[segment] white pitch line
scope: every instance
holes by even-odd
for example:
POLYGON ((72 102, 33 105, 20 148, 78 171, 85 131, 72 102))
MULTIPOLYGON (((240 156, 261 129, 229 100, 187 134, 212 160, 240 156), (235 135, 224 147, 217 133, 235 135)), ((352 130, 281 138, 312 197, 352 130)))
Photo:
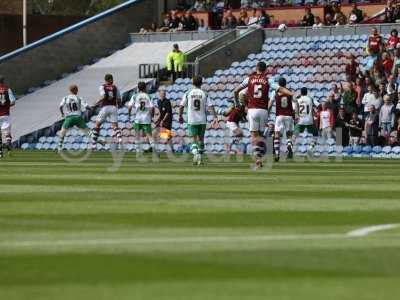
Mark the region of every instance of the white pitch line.
POLYGON ((151 238, 137 238, 115 239, 98 239, 76 240, 58 240, 50 241, 52 240, 32 241, 18 241, 0 242, 0 248, 9 247, 23 248, 24 247, 41 247, 64 246, 91 246, 114 245, 124 245, 135 244, 139 245, 148 244, 186 243, 199 243, 222 242, 270 241, 284 241, 307 240, 341 239, 350 238, 342 234, 299 234, 297 235, 268 235, 246 236, 214 236, 192 237, 151 238))
POLYGON ((386 224, 382 225, 378 225, 365 227, 343 234, 298 234, 276 235, 233 236, 210 236, 188 237, 134 238, 110 239, 61 240, 46 240, 10 241, 4 241, 0 242, 0 248, 18 248, 41 247, 52 247, 69 246, 73 247, 96 246, 123 245, 147 245, 151 244, 202 243, 246 242, 275 241, 319 240, 346 239, 357 237, 362 237, 374 232, 400 227, 400 224, 386 224))
POLYGON ((361 237, 369 235, 371 233, 377 232, 380 231, 393 229, 399 227, 400 227, 400 224, 384 224, 380 225, 377 225, 365 227, 354 230, 347 233, 347 236, 352 237, 361 237))

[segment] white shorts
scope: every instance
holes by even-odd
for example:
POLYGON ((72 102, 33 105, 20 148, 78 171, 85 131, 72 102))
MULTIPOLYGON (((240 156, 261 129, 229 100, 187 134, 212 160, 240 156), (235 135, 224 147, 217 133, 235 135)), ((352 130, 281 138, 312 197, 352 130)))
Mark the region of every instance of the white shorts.
POLYGON ((11 121, 9 116, 0 116, 0 127, 1 131, 10 133, 9 132, 11 131, 11 121))
POLYGON ((250 132, 256 132, 256 131, 260 132, 264 132, 265 128, 266 128, 266 124, 268 120, 268 111, 265 109, 250 108, 252 109, 248 109, 248 113, 249 129, 250 132))
POLYGON ((275 126, 275 131, 278 131, 282 133, 285 132, 285 133, 294 131, 294 122, 292 117, 290 116, 278 116, 276 117, 275 126))
POLYGON ((227 121, 226 123, 226 127, 228 128, 231 135, 232 136, 236 135, 235 134, 235 132, 237 129, 241 129, 238 126, 238 124, 234 122, 231 122, 227 121))
POLYGON ((97 117, 96 121, 102 123, 106 120, 108 119, 109 122, 113 123, 117 123, 118 121, 118 114, 117 107, 112 105, 109 105, 102 107, 97 117))

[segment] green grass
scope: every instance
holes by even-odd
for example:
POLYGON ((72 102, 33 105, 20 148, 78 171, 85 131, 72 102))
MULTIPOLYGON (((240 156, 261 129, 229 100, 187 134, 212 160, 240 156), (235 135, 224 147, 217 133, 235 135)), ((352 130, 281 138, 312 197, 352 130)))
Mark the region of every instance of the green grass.
POLYGON ((97 153, 84 163, 74 165, 64 162, 57 154, 46 152, 17 152, 0 163, 0 299, 158 299, 275 299, 279 300, 340 299, 398 299, 400 294, 400 229, 386 230, 355 239, 345 236, 347 232, 370 225, 400 223, 400 161, 345 160, 341 162, 293 162, 274 164, 271 170, 256 173, 251 171, 249 162, 218 162, 195 168, 189 162, 173 163, 161 158, 159 163, 137 163, 133 154, 127 155, 120 169, 114 173, 107 170, 112 164, 111 154, 97 153))

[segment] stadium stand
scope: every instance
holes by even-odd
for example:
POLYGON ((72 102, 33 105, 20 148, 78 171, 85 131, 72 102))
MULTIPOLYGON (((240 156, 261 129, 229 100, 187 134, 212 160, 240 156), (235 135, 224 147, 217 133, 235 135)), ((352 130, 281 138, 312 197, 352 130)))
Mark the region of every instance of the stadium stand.
MULTIPOLYGON (((144 61, 159 64, 161 67, 165 66, 165 58, 175 42, 155 42, 153 43, 135 43, 122 50, 116 52, 110 56, 102 59, 91 65, 79 67, 82 70, 72 74, 64 74, 64 79, 53 82, 47 86, 39 89, 19 99, 18 104, 13 111, 14 126, 13 131, 13 135, 14 141, 35 130, 51 125, 59 119, 58 107, 58 103, 64 95, 68 93, 68 87, 72 84, 78 84, 80 91, 80 95, 90 104, 94 104, 98 99, 98 87, 103 81, 105 72, 115 74, 116 83, 122 91, 126 91, 130 90, 137 85, 139 73, 139 64, 144 61)), ((204 42, 198 39, 197 41, 183 41, 179 43, 182 50, 187 51, 204 42)))
MULTIPOLYGON (((206 78, 204 86, 216 107, 224 109, 230 105, 233 90, 254 68, 258 61, 263 60, 269 65, 269 71, 276 76, 286 76, 290 88, 297 91, 300 87, 305 86, 309 89, 310 95, 320 101, 325 101, 332 83, 340 83, 346 79, 345 70, 348 55, 352 54, 363 64, 367 64, 367 56, 364 50, 368 38, 366 34, 340 35, 333 35, 279 37, 267 38, 260 53, 254 53, 249 55, 246 60, 232 63, 230 67, 226 69, 217 70, 212 77, 206 78)), ((344 148, 343 155, 359 157, 383 157, 400 158, 399 147, 392 147, 350 146, 344 148)), ((207 131, 206 137, 207 151, 221 154, 225 149, 224 145, 226 134, 223 127, 219 129, 207 131)), ((175 84, 167 87, 168 96, 171 100, 175 111, 184 92, 192 86, 189 78, 177 79, 175 84)), ((134 151, 135 147, 131 134, 132 123, 128 121, 127 108, 125 107, 119 110, 119 120, 125 140, 127 150, 134 151)), ((58 136, 41 136, 35 143, 23 143, 22 149, 56 149, 58 136)), ((177 151, 187 151, 184 141, 186 134, 186 125, 178 124, 177 115, 174 115, 173 129, 175 136, 174 140, 177 151)), ((89 139, 76 130, 71 130, 65 146, 69 149, 85 149, 89 139)), ((316 148, 314 154, 318 156, 326 152, 331 155, 342 152, 342 145, 336 145, 335 139, 329 139, 327 148, 319 144, 316 148)), ((310 140, 310 136, 306 133, 296 140, 295 151, 297 155, 304 155, 307 151, 310 140)), ((110 124, 106 124, 101 134, 111 139, 110 124)), ((244 143, 249 149, 249 132, 244 125, 244 143)), ((109 145, 103 146, 99 145, 97 150, 109 150, 109 145)), ((94 124, 94 118, 87 124, 92 128, 94 124)), ((165 147, 161 145, 158 151, 166 151, 165 147)), ((157 100, 157 94, 153 94, 153 99, 157 100)))

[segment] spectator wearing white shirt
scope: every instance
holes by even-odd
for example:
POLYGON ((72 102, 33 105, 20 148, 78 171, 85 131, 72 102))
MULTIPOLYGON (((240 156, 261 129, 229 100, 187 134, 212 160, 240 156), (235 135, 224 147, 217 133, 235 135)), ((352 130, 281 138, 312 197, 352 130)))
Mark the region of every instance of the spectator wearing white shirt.
POLYGON ((373 84, 369 84, 368 87, 368 91, 364 96, 362 100, 362 104, 364 105, 364 117, 366 117, 370 112, 370 107, 373 105, 378 112, 382 104, 382 100, 380 97, 373 84))
POLYGON ((253 9, 252 14, 249 18, 248 20, 248 24, 246 24, 250 26, 253 25, 257 25, 259 20, 259 18, 257 14, 257 9, 253 9))
POLYGON ((386 95, 384 97, 384 104, 381 108, 379 115, 379 127, 381 130, 382 134, 385 138, 386 142, 387 145, 389 141, 390 134, 394 126, 395 116, 395 108, 392 102, 391 101, 390 96, 386 95))
POLYGON ((314 25, 312 27, 313 29, 317 29, 322 27, 323 26, 325 25, 322 22, 320 17, 318 16, 316 16, 314 25))

